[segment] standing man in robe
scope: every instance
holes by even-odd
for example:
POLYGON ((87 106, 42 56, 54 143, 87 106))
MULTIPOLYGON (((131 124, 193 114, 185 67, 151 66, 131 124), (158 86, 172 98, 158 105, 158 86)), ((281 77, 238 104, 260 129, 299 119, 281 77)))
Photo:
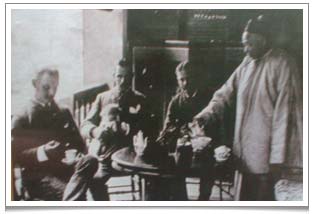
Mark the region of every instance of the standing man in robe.
POLYGON ((270 25, 262 15, 255 19, 249 20, 242 35, 242 42, 246 56, 242 62, 226 82, 214 95, 208 106, 201 111, 194 119, 196 124, 201 128, 212 122, 221 115, 226 106, 231 105, 234 100, 236 100, 236 113, 235 134, 233 146, 233 154, 238 160, 243 179, 240 200, 274 200, 274 184, 279 177, 283 169, 297 167, 302 168, 302 89, 295 60, 284 51, 280 49, 272 48, 270 42, 270 25))

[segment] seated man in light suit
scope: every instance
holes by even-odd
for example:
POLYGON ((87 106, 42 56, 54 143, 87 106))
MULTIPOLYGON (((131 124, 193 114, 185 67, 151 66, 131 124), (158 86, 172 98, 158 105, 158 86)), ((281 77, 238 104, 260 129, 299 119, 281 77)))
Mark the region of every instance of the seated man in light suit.
POLYGON ((62 200, 86 200, 86 193, 89 183, 97 169, 98 164, 96 158, 81 154, 84 150, 84 144, 77 128, 69 111, 61 108, 55 103, 54 99, 59 81, 59 74, 57 70, 47 68, 38 71, 33 79, 33 85, 35 89, 35 95, 21 113, 13 115, 11 132, 12 136, 12 155, 13 165, 22 167, 23 185, 26 188, 31 199, 35 199, 51 201, 62 200), (70 161, 65 159, 65 151, 69 149, 76 149, 78 155, 70 161))
POLYGON ((140 130, 144 130, 145 126, 144 125, 147 117, 146 112, 146 99, 144 95, 139 92, 134 90, 131 88, 132 74, 129 66, 125 60, 121 60, 118 65, 116 70, 114 73, 114 87, 110 90, 102 93, 98 95, 81 126, 81 132, 84 137, 92 139, 89 152, 94 155, 94 151, 92 151, 94 147, 92 144, 99 142, 105 142, 105 146, 101 148, 100 155, 95 155, 100 160, 100 166, 92 182, 91 188, 90 188, 93 199, 97 201, 100 200, 108 200, 107 191, 103 188, 103 184, 105 184, 112 175, 111 156, 120 146, 114 145, 111 141, 116 141, 113 138, 119 135, 118 133, 128 133, 123 138, 123 146, 131 145, 133 136, 140 130), (116 113, 119 119, 115 118, 110 123, 106 123, 109 119, 108 117, 112 116, 116 113), (109 107, 114 107, 111 110, 118 108, 118 110, 114 114, 106 112, 111 108, 109 107), (126 124, 127 128, 115 125, 117 124, 126 124))

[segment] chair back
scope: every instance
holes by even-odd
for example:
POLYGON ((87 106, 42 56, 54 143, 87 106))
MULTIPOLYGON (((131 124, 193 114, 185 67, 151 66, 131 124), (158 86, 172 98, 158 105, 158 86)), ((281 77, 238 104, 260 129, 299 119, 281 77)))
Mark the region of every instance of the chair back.
POLYGON ((97 95, 105 91, 109 90, 109 88, 108 84, 101 84, 101 85, 90 87, 86 89, 81 90, 73 94, 73 110, 74 120, 79 128, 82 122, 86 117, 88 112, 90 111, 92 104, 95 100, 97 95))

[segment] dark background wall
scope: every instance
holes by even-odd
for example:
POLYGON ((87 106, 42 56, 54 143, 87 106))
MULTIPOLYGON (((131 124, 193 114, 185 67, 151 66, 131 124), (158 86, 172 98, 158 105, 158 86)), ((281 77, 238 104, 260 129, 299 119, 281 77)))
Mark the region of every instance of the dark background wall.
POLYGON ((261 14, 268 18, 272 26, 271 33, 273 42, 273 46, 283 48, 287 50, 296 57, 299 68, 302 68, 302 10, 270 9, 272 10, 253 10, 241 9, 237 10, 207 9, 205 10, 127 10, 127 16, 124 45, 126 49, 124 52, 129 59, 133 59, 133 47, 141 46, 156 47, 184 46, 190 49, 189 60, 194 60, 199 64, 209 77, 207 80, 212 87, 218 87, 233 71, 240 62, 244 56, 241 46, 241 35, 246 24, 249 19, 257 17, 261 14), (188 41, 187 43, 175 42, 176 41, 188 41))
MULTIPOLYGON (((204 10, 127 10, 124 34, 124 54, 133 64, 133 71, 135 74, 135 88, 146 94, 151 94, 151 104, 154 108, 156 118, 161 118, 153 124, 159 124, 157 129, 161 128, 163 120, 169 100, 175 91, 176 85, 174 70, 176 65, 182 60, 188 60, 193 61, 197 64, 202 76, 200 84, 212 91, 216 90, 222 85, 235 69, 244 57, 241 42, 241 35, 248 20, 256 17, 262 14, 269 20, 272 26, 271 31, 273 46, 283 48, 289 51, 297 60, 301 76, 302 74, 302 10, 252 10, 242 9, 238 10, 206 9, 204 10), (179 53, 186 50, 185 58, 177 57, 179 53), (174 52, 172 48, 176 48, 174 52)), ((225 141, 230 142, 233 134, 235 108, 231 107, 226 115, 225 114, 221 133, 225 141)))

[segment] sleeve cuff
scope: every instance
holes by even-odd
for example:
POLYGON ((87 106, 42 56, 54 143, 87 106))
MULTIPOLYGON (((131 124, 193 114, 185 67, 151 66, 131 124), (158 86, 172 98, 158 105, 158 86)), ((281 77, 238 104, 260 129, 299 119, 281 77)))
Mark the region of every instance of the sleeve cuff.
POLYGON ((96 126, 92 126, 91 128, 90 126, 90 129, 88 133, 88 137, 90 138, 94 138, 93 133, 92 135, 92 131, 96 128, 96 126))
POLYGON ((83 137, 88 138, 92 138, 92 133, 91 133, 93 129, 97 127, 98 126, 93 125, 95 124, 91 124, 87 123, 89 124, 85 124, 81 127, 80 131, 81 129, 81 133, 83 137))
POLYGON ((44 147, 43 145, 39 147, 38 146, 37 153, 37 159, 39 162, 43 162, 49 160, 48 155, 47 157, 45 150, 44 152, 44 147))

